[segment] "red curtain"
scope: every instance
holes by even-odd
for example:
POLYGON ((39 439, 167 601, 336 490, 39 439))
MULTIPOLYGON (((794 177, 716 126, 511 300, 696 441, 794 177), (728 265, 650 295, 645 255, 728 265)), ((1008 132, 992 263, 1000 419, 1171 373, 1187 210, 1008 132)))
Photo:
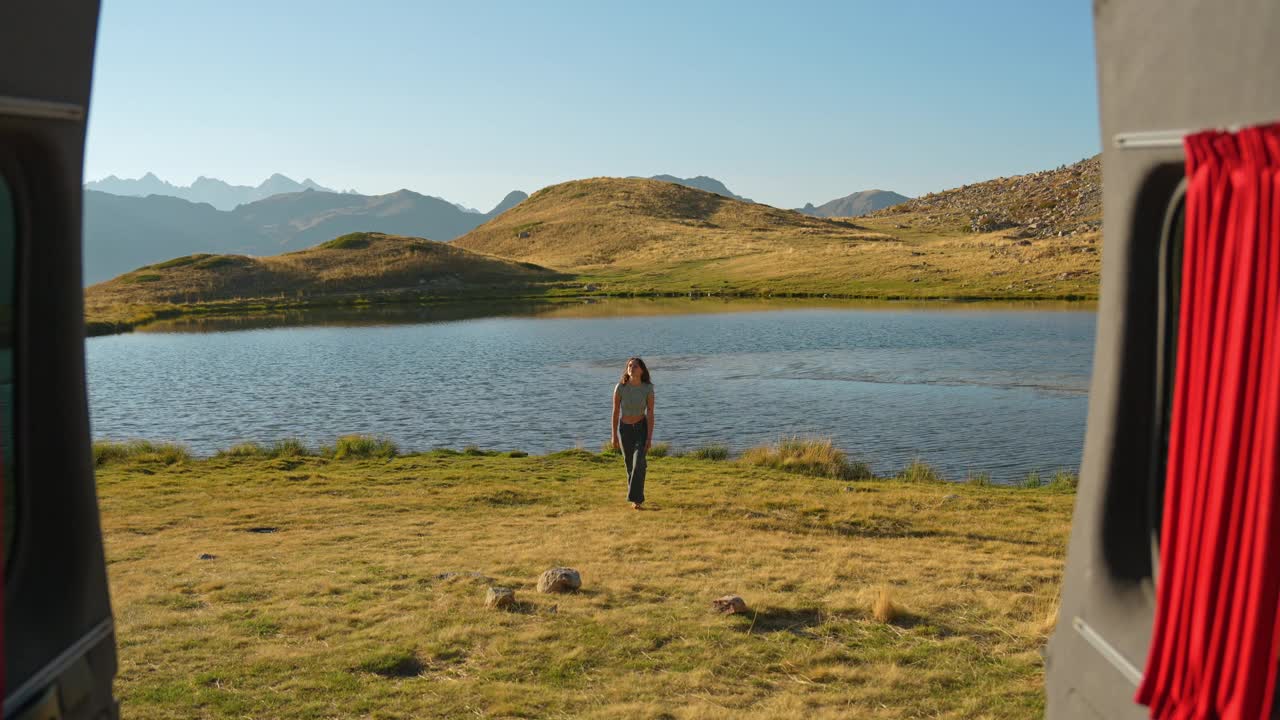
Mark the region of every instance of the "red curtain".
POLYGON ((1149 706, 1152 719, 1212 718, 1255 720, 1271 716, 1280 639, 1280 497, 1277 491, 1277 430, 1280 425, 1280 152, 1280 124, 1231 133, 1205 132, 1186 137, 1186 198, 1180 309, 1154 631, 1146 668, 1136 701, 1149 706))

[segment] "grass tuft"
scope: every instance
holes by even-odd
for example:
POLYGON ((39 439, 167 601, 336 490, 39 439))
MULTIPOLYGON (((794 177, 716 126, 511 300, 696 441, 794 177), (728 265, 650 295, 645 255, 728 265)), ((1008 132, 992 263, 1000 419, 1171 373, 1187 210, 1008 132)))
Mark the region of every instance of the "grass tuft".
POLYGON ((990 473, 982 472, 972 473, 971 471, 968 475, 966 480, 967 484, 979 487, 989 487, 993 485, 990 473))
POLYGON ((684 456, 690 458, 703 460, 722 461, 728 459, 729 455, 729 450, 726 444, 711 444, 688 451, 684 456))
POLYGON ((648 453, 648 456, 653 458, 666 457, 671 454, 671 447, 669 443, 664 442, 653 444, 648 453))
POLYGON ((347 435, 338 438, 334 447, 332 456, 334 460, 369 458, 395 458, 398 454, 398 446, 392 441, 387 439, 364 435, 347 435))
POLYGON ((269 449, 256 442, 246 442, 234 445, 228 448, 217 451, 214 456, 220 458, 269 457, 269 449))
POLYGON ((1044 482, 1039 472, 1035 471, 1031 471, 1018 483, 1018 487, 1024 489, 1034 489, 1044 487, 1044 482))
POLYGON ((783 438, 775 445, 768 445, 752 448, 743 453, 739 461, 752 465, 763 466, 800 474, 846 480, 858 480, 869 479, 873 476, 867 463, 849 460, 845 453, 835 447, 831 438, 805 438, 793 436, 783 438))
POLYGON ((932 466, 918 459, 910 462, 896 477, 896 479, 908 482, 925 482, 936 483, 944 481, 943 475, 932 466))
POLYGON ((169 465, 191 461, 190 451, 184 446, 171 443, 155 443, 143 440, 132 440, 123 442, 100 441, 93 444, 94 465, 99 467, 111 463, 125 461, 158 462, 169 465))
POLYGON ((304 442, 296 438, 287 438, 274 442, 267 451, 267 456, 272 458, 283 457, 300 457, 314 455, 313 451, 307 447, 304 442))
POLYGON ((1046 486, 1046 489, 1059 492, 1075 492, 1078 485, 1078 476, 1074 473, 1060 469, 1054 476, 1046 486))
POLYGON ((893 600, 892 590, 887 586, 882 586, 877 589, 875 598, 872 609, 872 613, 876 620, 882 623, 891 623, 902 615, 902 611, 893 600))

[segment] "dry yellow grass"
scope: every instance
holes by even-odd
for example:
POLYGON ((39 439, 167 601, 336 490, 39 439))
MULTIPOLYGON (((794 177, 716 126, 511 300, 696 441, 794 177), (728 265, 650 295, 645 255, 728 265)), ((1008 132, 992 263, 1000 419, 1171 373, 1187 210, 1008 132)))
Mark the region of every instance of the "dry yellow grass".
POLYGON ((892 590, 886 586, 881 586, 876 592, 876 597, 872 611, 873 616, 877 620, 883 623, 890 623, 899 618, 900 614, 900 610, 893 600, 892 590))
POLYGON ((796 293, 878 297, 953 297, 998 298, 1096 297, 1099 265, 1097 232, 1027 241, 1005 231, 973 235, 960 226, 920 230, 913 223, 923 220, 909 213, 876 218, 826 219, 735 200, 669 183, 640 179, 594 178, 544 188, 519 206, 453 242, 461 247, 570 272, 614 292, 667 292, 777 294, 796 293))
POLYGON ((833 242, 858 243, 891 239, 886 235, 867 231, 850 220, 817 218, 753 203, 747 203, 675 184, 648 179, 603 177, 568 182, 542 189, 511 210, 454 241, 458 246, 488 254, 525 260, 560 269, 577 269, 611 265, 634 267, 677 264, 685 261, 744 256, 788 248, 811 249, 833 242))
POLYGON ((734 463, 658 457, 650 461, 650 511, 636 513, 627 506, 621 461, 577 451, 542 457, 504 457, 437 453, 380 460, 231 456, 166 464, 158 454, 106 461, 97 472, 121 662, 117 686, 125 716, 136 718, 272 717, 277 718, 423 717, 757 718, 1026 718, 1042 713, 1041 622, 1059 586, 1073 496, 1041 490, 812 478, 734 463), (532 591, 539 572, 558 564, 581 570, 584 590, 572 596, 543 596, 532 591), (874 619, 874 592, 889 585, 912 611, 888 623, 874 619), (518 611, 497 613, 482 606, 488 582, 517 588, 518 611), (728 618, 709 611, 709 600, 728 593, 743 595, 754 612, 728 618))

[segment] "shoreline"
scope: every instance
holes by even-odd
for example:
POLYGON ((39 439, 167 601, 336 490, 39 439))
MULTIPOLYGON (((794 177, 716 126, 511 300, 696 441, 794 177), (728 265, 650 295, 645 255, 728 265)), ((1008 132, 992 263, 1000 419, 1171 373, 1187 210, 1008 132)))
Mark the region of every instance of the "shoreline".
POLYGON ((397 291, 381 291, 284 300, 265 298, 172 305, 128 307, 123 311, 129 316, 119 319, 106 319, 86 312, 85 325, 86 337, 98 337, 128 333, 162 321, 192 319, 230 320, 249 319, 275 313, 373 308, 397 309, 500 306, 505 303, 554 305, 604 300, 655 299, 786 301, 793 300, 882 301, 888 303, 988 304, 997 303, 1026 304, 1046 302, 1097 304, 1098 296, 1081 294, 969 295, 879 293, 842 293, 795 291, 760 293, 749 291, 710 291, 698 292, 604 290, 563 294, 552 293, 501 295, 485 295, 451 298, 441 298, 397 291))
MULTIPOLYGON (((650 461, 667 459, 733 465, 752 468, 769 468, 794 476, 854 482, 903 482, 1019 489, 1046 489, 1074 493, 1078 482, 1078 469, 1029 470, 1018 481, 995 481, 988 472, 969 472, 962 478, 949 477, 924 460, 916 458, 894 473, 874 474, 866 462, 850 458, 824 438, 794 438, 733 453, 723 444, 676 448, 665 442, 656 443, 647 456, 650 461), (791 444, 791 456, 779 446, 791 444)), ((372 460, 469 458, 481 462, 487 458, 547 460, 576 459, 594 462, 621 461, 621 451, 604 448, 597 452, 578 447, 540 453, 511 450, 482 449, 471 444, 460 450, 442 446, 423 451, 401 449, 390 439, 366 435, 342 435, 331 444, 311 446, 293 437, 268 443, 244 442, 206 454, 196 454, 184 443, 144 440, 96 440, 92 442, 95 468, 140 458, 169 465, 253 458, 260 459, 289 458, 333 462, 358 459, 372 460)))

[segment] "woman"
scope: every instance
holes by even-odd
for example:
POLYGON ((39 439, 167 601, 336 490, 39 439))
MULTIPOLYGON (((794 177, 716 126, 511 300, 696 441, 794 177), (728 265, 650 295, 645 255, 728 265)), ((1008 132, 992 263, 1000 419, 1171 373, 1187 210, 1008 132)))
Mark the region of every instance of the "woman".
POLYGON ((622 450, 628 474, 628 498, 634 510, 640 510, 644 501, 644 486, 646 467, 646 453, 651 448, 654 425, 654 392, 648 369, 641 358, 633 357, 628 360, 620 381, 615 387, 613 397, 612 428, 612 447, 622 450))

